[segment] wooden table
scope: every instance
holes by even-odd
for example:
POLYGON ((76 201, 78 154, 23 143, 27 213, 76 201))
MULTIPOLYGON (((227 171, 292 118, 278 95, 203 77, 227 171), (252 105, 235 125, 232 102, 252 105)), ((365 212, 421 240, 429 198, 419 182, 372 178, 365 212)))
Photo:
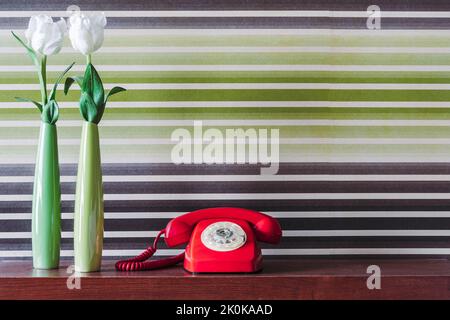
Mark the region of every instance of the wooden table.
POLYGON ((304 259, 272 260, 266 259, 264 271, 256 274, 212 274, 192 275, 183 270, 180 266, 155 271, 135 272, 115 272, 113 261, 104 261, 102 272, 83 274, 77 279, 66 271, 72 261, 62 261, 60 270, 33 270, 30 261, 0 261, 0 299, 192 299, 232 299, 247 300, 262 299, 266 300, 279 299, 450 299, 450 261, 446 259, 395 259, 387 260, 373 259, 369 260, 355 259, 340 260, 336 259, 304 259), (368 290, 366 282, 368 277, 367 266, 377 264, 381 269, 381 289, 368 290), (79 282, 81 289, 68 289, 67 282, 73 287, 79 282))

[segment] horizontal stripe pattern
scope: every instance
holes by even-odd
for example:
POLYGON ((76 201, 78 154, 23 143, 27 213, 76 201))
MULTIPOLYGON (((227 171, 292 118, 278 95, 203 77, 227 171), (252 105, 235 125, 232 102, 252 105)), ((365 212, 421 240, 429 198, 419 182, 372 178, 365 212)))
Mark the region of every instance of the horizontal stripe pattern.
MULTIPOLYGON (((131 0, 128 12, 114 3, 101 2, 95 9, 104 10, 108 17, 105 45, 93 58, 108 90, 117 84, 129 89, 126 93, 112 97, 100 127, 105 194, 105 257, 118 257, 138 254, 170 219, 195 209, 213 206, 239 206, 262 211, 278 218, 285 234, 279 246, 261 244, 266 255, 305 256, 449 256, 450 204, 448 183, 450 179, 449 152, 450 134, 448 62, 450 39, 445 28, 450 22, 450 11, 438 11, 432 2, 427 7, 415 1, 411 8, 382 0, 382 30, 366 30, 366 7, 344 0, 340 6, 322 1, 300 4, 296 1, 282 1, 268 5, 241 3, 232 0, 217 6, 207 1, 202 11, 186 2, 173 9, 173 3, 156 1, 151 8, 131 0), (171 165, 170 152, 174 143, 170 139, 171 131, 181 127, 192 131, 195 120, 201 120, 204 128, 278 129, 280 133, 280 163, 277 175, 260 175, 261 165, 171 165)), ((34 68, 9 33, 10 28, 23 32, 32 10, 57 10, 53 15, 64 16, 66 7, 51 0, 40 7, 23 8, 18 3, 0 4, 0 157, 0 258, 31 258, 30 231, 31 198, 36 147, 40 121, 33 106, 14 101, 15 96, 38 97, 34 68)), ((79 92, 75 86, 67 97, 58 91, 61 110, 59 125, 63 222, 62 256, 72 256, 74 194, 81 123, 77 103, 79 92)), ((79 74, 84 70, 83 59, 66 42, 61 54, 49 58, 49 77, 51 81, 71 60, 77 63, 71 74, 79 74)), ((160 255, 171 255, 178 251, 162 246, 160 255)), ((193 140, 198 145, 205 141, 193 140)))
MULTIPOLYGON (((336 253, 330 249, 329 254, 343 255, 364 254, 382 254, 411 255, 411 251, 405 248, 394 251, 388 248, 377 251, 370 246, 385 238, 398 238, 395 245, 408 247, 412 244, 427 242, 427 248, 418 249, 414 254, 435 255, 440 251, 433 248, 433 243, 444 245, 450 236, 448 229, 450 215, 444 211, 397 211, 393 208, 389 211, 328 211, 318 208, 313 211, 295 211, 299 206, 294 204, 289 211, 268 213, 278 218, 284 229, 284 239, 280 247, 290 249, 271 249, 275 255, 285 255, 286 250, 294 250, 296 239, 307 239, 308 245, 319 246, 312 240, 317 238, 334 245, 345 246, 336 249, 336 253), (408 229, 391 229, 408 225, 408 229), (371 219, 364 225, 361 219, 371 219), (354 246, 365 246, 364 250, 354 246), (358 241, 363 238, 372 240, 358 241), (339 238, 347 240, 339 242, 339 238), (375 229, 381 227, 386 229, 375 229)), ((268 188, 263 175, 242 175, 258 168, 251 166, 212 168, 211 173, 207 175, 195 175, 196 171, 201 173, 203 165, 179 169, 190 173, 183 176, 174 174, 166 175, 156 174, 171 171, 169 165, 141 166, 126 166, 124 170, 115 165, 105 165, 105 193, 106 220, 105 247, 107 252, 118 246, 112 239, 124 239, 129 247, 140 248, 139 243, 143 246, 153 234, 169 220, 183 212, 139 212, 137 206, 134 212, 123 212, 124 208, 129 209, 143 201, 159 202, 165 209, 167 201, 184 201, 182 195, 174 195, 175 186, 166 186, 169 193, 165 195, 174 200, 167 200, 159 194, 154 194, 155 198, 148 197, 153 193, 144 194, 108 194, 108 188, 117 186, 121 190, 132 190, 155 178, 149 186, 161 191, 160 182, 194 180, 185 184, 192 190, 196 190, 194 183, 198 185, 206 183, 205 187, 210 188, 207 181, 237 180, 240 188, 245 180, 254 180, 251 185, 257 191, 257 180, 262 179, 268 188), (135 187, 120 187, 127 184, 127 180, 134 181, 135 187), (121 171, 135 174, 130 176, 116 175, 121 171), (213 174, 224 170, 236 175, 213 174), (145 176, 143 170, 151 170, 155 174, 145 176), (111 213, 111 209, 119 211, 111 213)), ((278 187, 274 186, 280 192, 281 184, 286 185, 288 180, 328 180, 327 185, 342 191, 342 186, 336 185, 336 181, 349 179, 352 184, 357 179, 354 175, 322 174, 328 170, 337 170, 330 164, 325 164, 317 171, 322 166, 291 164, 283 164, 280 171, 291 175, 267 178, 277 180, 278 187), (299 173, 310 173, 305 176, 299 173)), ((0 205, 0 218, 5 222, 0 230, 0 243, 6 244, 11 248, 23 253, 29 248, 29 232, 8 230, 29 229, 30 213, 9 213, 8 208, 0 205), (17 245, 11 245, 11 241, 16 241, 17 245)), ((443 177, 423 174, 398 176, 398 172, 404 172, 409 168, 392 164, 374 164, 366 166, 353 166, 353 172, 382 172, 384 167, 392 167, 393 171, 383 176, 370 174, 360 175, 356 177, 381 181, 380 186, 387 187, 387 181, 393 181, 397 186, 402 176, 406 181, 405 187, 411 187, 410 177, 418 180, 417 189, 431 188, 424 182, 443 177)), ((26 178, 28 189, 27 193, 31 192, 31 176, 4 176, 9 179, 4 184, 0 183, 0 191, 14 192, 16 197, 22 187, 16 190, 15 186, 24 182, 17 181, 18 178, 26 178)), ((68 210, 63 215, 63 227, 63 248, 70 248, 71 242, 64 239, 70 240, 73 216, 68 210)), ((66 190, 67 177, 70 182, 72 196, 74 176, 65 175, 76 170, 76 164, 62 167, 63 194, 66 190)), ((298 204, 306 197, 332 199, 329 194, 324 194, 323 186, 318 186, 317 193, 311 194, 297 194, 294 199, 298 204)), ((216 194, 218 200, 227 201, 227 195, 213 193, 205 197, 200 194, 186 194, 187 199, 194 200, 199 197, 209 202, 214 201, 216 194)), ((316 255, 327 250, 319 247, 315 250, 295 249, 297 254, 316 255)), ((429 168, 417 164, 412 168, 416 173, 433 172, 433 165, 429 168)), ((381 196, 376 201, 384 203, 394 194, 388 193, 381 196)), ((125 247, 121 246, 114 256, 127 255, 125 247)), ((16 165, 15 170, 10 166, 0 171, 5 173, 21 170, 16 165)), ((68 207, 63 195, 63 209, 73 210, 73 203, 68 207)), ((413 201, 418 198, 424 200, 422 194, 409 197, 413 201)), ((264 199, 269 201, 271 196, 284 194, 279 193, 270 195, 264 194, 264 199)), ((436 196, 435 189, 427 190, 427 195, 436 196)), ((336 193, 336 199, 345 200, 346 196, 336 193)), ((310 186, 302 184, 306 191, 314 190, 310 186)), ((444 186, 434 185, 439 191, 444 186)), ((245 194, 240 193, 235 195, 244 198, 245 194)), ((354 198, 356 193, 351 193, 349 198, 354 198)), ((31 209, 27 198, 27 210, 31 209)), ((443 172, 445 167, 439 168, 435 168, 443 172)), ((370 193, 372 199, 378 195, 370 193)), ((353 165, 346 165, 347 171, 353 165)), ((32 165, 27 171, 32 173, 32 165)), ((251 196, 259 197, 258 192, 251 196)), ((145 203, 142 209, 149 207, 145 203)), ((5 204, 5 198, 0 201, 5 204)))

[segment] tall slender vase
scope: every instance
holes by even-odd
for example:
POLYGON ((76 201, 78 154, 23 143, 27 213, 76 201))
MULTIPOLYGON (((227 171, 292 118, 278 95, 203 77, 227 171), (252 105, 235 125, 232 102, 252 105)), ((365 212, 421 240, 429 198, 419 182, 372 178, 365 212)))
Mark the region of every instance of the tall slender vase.
POLYGON ((74 221, 74 242, 75 270, 79 272, 91 272, 100 270, 103 244, 104 220, 103 194, 101 164, 99 140, 98 126, 90 122, 84 121, 82 132, 77 178, 74 221))
POLYGON ((55 125, 43 122, 41 122, 40 133, 36 162, 32 210, 32 242, 33 264, 34 268, 41 269, 52 269, 59 267, 60 249, 61 225, 61 210, 60 179, 57 138, 57 129, 55 125))

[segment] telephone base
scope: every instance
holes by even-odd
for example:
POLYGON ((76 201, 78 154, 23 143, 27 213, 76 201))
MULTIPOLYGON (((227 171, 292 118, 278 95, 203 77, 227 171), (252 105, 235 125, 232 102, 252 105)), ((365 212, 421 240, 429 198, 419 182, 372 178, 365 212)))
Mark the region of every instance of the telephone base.
POLYGON ((187 247, 185 252, 184 269, 192 273, 253 273, 262 269, 262 253, 255 240, 254 232, 248 222, 243 220, 218 218, 220 219, 209 219, 199 222, 196 226, 192 234, 191 240, 187 247), (234 223, 240 226, 245 233, 247 238, 245 243, 237 249, 223 252, 211 250, 205 246, 201 238, 202 232, 209 226, 214 223, 224 221, 234 223))
MULTIPOLYGON (((196 275, 204 275, 221 274, 228 274, 231 272, 191 272, 183 267, 184 270, 195 276, 196 275)), ((263 270, 263 268, 260 269, 255 271, 249 272, 232 272, 233 274, 240 275, 248 275, 261 273, 263 270)))

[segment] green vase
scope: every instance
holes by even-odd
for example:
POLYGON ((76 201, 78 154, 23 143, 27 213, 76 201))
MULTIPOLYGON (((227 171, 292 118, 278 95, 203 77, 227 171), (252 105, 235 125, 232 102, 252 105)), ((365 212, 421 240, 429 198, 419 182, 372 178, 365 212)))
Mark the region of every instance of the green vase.
POLYGON ((41 269, 52 269, 59 267, 60 251, 61 225, 61 208, 60 179, 57 138, 57 129, 55 125, 43 122, 41 122, 39 141, 36 161, 34 187, 32 209, 32 244, 33 264, 34 268, 41 269))
POLYGON ((99 271, 101 267, 101 263, 103 243, 104 221, 103 194, 101 164, 98 127, 96 124, 85 121, 83 125, 79 158, 76 191, 74 222, 74 246, 75 270, 79 272, 88 272, 99 271))

